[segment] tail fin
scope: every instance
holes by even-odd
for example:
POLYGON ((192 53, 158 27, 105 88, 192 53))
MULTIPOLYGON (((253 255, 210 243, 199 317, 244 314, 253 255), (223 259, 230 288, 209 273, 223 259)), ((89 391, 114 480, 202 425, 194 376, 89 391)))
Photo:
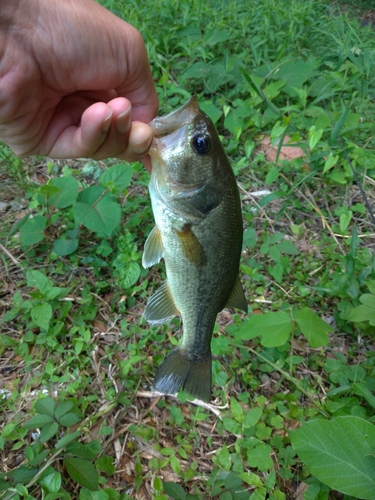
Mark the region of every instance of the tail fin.
POLYGON ((175 348, 166 358, 157 371, 154 381, 154 388, 158 391, 164 393, 173 394, 182 389, 193 396, 204 401, 209 402, 211 397, 212 363, 212 359, 211 354, 205 359, 198 361, 191 361, 179 348, 175 348))

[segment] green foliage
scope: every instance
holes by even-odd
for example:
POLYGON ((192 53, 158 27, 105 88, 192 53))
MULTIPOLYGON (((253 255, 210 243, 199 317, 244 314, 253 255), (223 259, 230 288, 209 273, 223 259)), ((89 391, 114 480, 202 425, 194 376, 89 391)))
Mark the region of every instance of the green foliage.
POLYGON ((356 498, 367 499, 375 498, 375 478, 374 474, 375 458, 373 453, 375 445, 375 426, 364 420, 354 416, 337 417, 329 422, 319 419, 304 423, 301 427, 291 433, 291 439, 293 446, 301 458, 318 479, 332 488, 356 498))
MULTIPOLYGON (((26 463, 0 477, 0 491, 4 492, 2 498, 13 498, 12 491, 17 491, 28 498, 28 491, 38 484, 47 498, 71 498, 65 488, 61 473, 55 467, 56 460, 62 460, 70 478, 82 488, 81 492, 90 491, 99 493, 99 470, 110 475, 114 472, 111 459, 105 456, 95 460, 101 449, 99 442, 92 441, 82 445, 78 440, 81 434, 80 430, 70 432, 70 428, 81 422, 83 415, 74 399, 68 399, 57 403, 51 396, 36 400, 34 408, 37 414, 24 423, 23 428, 27 431, 35 430, 33 443, 26 446, 25 451, 26 463)), ((12 438, 8 430, 5 434, 4 429, 2 435, 12 438)))
POLYGON ((104 171, 99 178, 99 185, 86 187, 80 186, 77 180, 71 176, 71 172, 67 170, 67 176, 53 179, 36 190, 30 203, 30 208, 39 209, 41 213, 32 217, 28 214, 18 222, 12 231, 20 230, 20 242, 25 247, 29 247, 43 241, 49 235, 45 234, 57 224, 65 226, 67 230, 53 239, 53 249, 55 254, 59 256, 69 255, 77 250, 81 231, 81 225, 99 235, 110 237, 120 223, 121 209, 115 198, 129 186, 132 175, 132 168, 126 164, 117 164, 104 171))

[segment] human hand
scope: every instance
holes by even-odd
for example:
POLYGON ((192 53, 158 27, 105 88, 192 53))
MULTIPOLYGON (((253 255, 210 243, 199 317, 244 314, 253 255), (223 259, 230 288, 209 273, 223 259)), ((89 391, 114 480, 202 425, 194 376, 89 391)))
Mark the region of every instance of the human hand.
MULTIPOLYGON (((143 40, 139 32, 92 0, 0 0, 0 138, 19 155, 45 155, 54 158, 66 158, 89 157, 96 159, 115 157, 129 161, 136 161, 145 157, 152 139, 152 129, 147 124, 157 113, 158 101, 143 40)), ((150 168, 148 158, 144 163, 150 168)))

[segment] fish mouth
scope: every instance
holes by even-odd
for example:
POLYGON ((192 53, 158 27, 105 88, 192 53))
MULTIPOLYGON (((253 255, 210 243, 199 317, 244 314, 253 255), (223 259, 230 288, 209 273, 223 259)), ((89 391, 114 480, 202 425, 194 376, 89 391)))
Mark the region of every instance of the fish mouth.
POLYGON ((153 158, 163 163, 164 162, 160 148, 160 142, 159 140, 170 135, 179 130, 183 136, 186 126, 189 125, 200 111, 198 102, 198 98, 195 94, 183 105, 178 109, 162 117, 157 117, 149 123, 154 133, 154 137, 148 154, 153 158))
POLYGON ((182 106, 178 109, 163 117, 157 117, 149 123, 150 126, 153 130, 155 140, 170 134, 184 125, 190 123, 199 111, 198 99, 196 95, 194 95, 182 106))

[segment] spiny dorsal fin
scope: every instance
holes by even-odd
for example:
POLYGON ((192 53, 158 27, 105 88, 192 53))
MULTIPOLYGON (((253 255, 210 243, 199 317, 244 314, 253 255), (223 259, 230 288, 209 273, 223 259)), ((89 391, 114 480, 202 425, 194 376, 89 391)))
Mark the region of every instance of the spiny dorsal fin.
POLYGON ((167 322, 179 314, 179 312, 175 304, 167 281, 166 280, 149 300, 146 307, 144 312, 144 316, 147 322, 151 324, 162 324, 167 322))
POLYGON ((159 262, 163 256, 163 248, 160 230, 155 226, 150 233, 145 243, 143 256, 142 257, 142 264, 145 269, 159 262))
POLYGON ((194 264, 198 266, 203 266, 206 262, 206 256, 204 251, 198 239, 191 229, 191 224, 185 224, 184 229, 183 227, 182 231, 175 230, 182 248, 184 254, 187 260, 194 264))
POLYGON ((248 312, 248 307, 247 303, 242 286, 238 275, 237 277, 235 283, 230 296, 226 304, 227 309, 228 308, 237 308, 243 310, 244 312, 248 312))

